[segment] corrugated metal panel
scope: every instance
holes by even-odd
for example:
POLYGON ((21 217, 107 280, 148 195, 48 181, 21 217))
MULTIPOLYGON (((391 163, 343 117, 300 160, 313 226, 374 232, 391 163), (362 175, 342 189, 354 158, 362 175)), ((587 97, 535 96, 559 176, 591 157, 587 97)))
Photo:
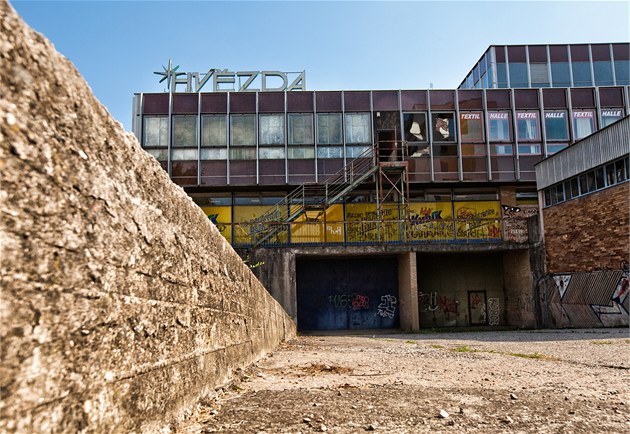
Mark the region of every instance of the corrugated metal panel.
POLYGON ((630 117, 627 116, 618 122, 588 137, 553 156, 542 161, 535 166, 537 183, 537 188, 540 190, 567 179, 593 168, 629 154, 630 150, 630 117))
POLYGON ((621 270, 604 271, 589 273, 574 273, 569 284, 562 300, 563 305, 571 304, 598 305, 611 305, 611 300, 613 293, 622 274, 621 270))
POLYGON ((579 327, 601 327, 602 323, 591 307, 588 305, 581 305, 563 304, 564 311, 569 318, 570 323, 574 326, 579 325, 579 327))

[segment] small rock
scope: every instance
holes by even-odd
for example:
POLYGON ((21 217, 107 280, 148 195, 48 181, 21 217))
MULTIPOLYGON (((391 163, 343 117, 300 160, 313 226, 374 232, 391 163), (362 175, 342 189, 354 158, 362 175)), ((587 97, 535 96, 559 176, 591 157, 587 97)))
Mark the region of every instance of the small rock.
POLYGON ((455 425, 455 421, 453 420, 449 420, 447 423, 448 426, 453 426, 455 425))
POLYGON ((505 416, 501 421, 505 423, 510 424, 514 422, 514 420, 509 416, 505 416))
POLYGON ((257 377, 262 378, 265 376, 261 373, 259 371, 256 375, 257 377))
POLYGON ((319 429, 321 432, 325 432, 329 429, 325 426, 327 425, 322 424, 319 429))
POLYGON ((308 417, 304 417, 303 420, 304 423, 310 423, 311 421, 312 420, 308 417))
POLYGON ((510 394, 510 399, 515 400, 519 399, 518 398, 517 395, 516 395, 513 393, 510 394))
POLYGON ((371 431, 373 431, 377 429, 378 425, 378 423, 371 423, 373 424, 369 424, 367 428, 366 429, 366 430, 371 431))
POLYGON ((444 418, 444 419, 449 417, 449 413, 448 412, 444 410, 440 410, 439 415, 440 418, 444 418))
POLYGON ((209 413, 213 416, 215 416, 219 413, 218 412, 217 410, 213 410, 209 413))

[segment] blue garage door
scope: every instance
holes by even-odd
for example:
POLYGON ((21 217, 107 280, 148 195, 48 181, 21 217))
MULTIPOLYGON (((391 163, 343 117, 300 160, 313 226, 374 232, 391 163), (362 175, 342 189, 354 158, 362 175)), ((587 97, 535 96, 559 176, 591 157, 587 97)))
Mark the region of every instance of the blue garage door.
POLYGON ((393 257, 368 258, 297 259, 297 289, 298 329, 303 330, 383 329, 399 327, 399 316, 397 270, 397 259, 393 257))

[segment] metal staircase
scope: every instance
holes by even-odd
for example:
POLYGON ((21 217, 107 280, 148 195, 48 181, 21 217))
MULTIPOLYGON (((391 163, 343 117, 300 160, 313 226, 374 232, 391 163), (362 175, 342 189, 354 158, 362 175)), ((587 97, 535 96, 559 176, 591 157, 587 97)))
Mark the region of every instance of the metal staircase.
POLYGON ((284 232, 288 232, 288 223, 293 222, 308 211, 318 211, 318 217, 323 214, 330 205, 338 201, 377 172, 379 167, 375 162, 375 154, 374 149, 370 148, 352 160, 338 172, 322 184, 302 184, 262 215, 245 223, 248 227, 252 243, 252 247, 256 247, 275 237, 279 236, 284 232))

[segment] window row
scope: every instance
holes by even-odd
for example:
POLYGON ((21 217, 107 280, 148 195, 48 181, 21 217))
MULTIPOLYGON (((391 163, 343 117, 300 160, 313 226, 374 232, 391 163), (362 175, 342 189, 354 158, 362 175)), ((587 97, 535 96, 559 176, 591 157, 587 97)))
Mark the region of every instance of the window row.
POLYGON ((559 184, 554 185, 544 190, 544 202, 546 207, 585 195, 597 190, 603 189, 628 180, 629 178, 629 162, 628 158, 623 158, 607 164, 572 178, 559 184))

